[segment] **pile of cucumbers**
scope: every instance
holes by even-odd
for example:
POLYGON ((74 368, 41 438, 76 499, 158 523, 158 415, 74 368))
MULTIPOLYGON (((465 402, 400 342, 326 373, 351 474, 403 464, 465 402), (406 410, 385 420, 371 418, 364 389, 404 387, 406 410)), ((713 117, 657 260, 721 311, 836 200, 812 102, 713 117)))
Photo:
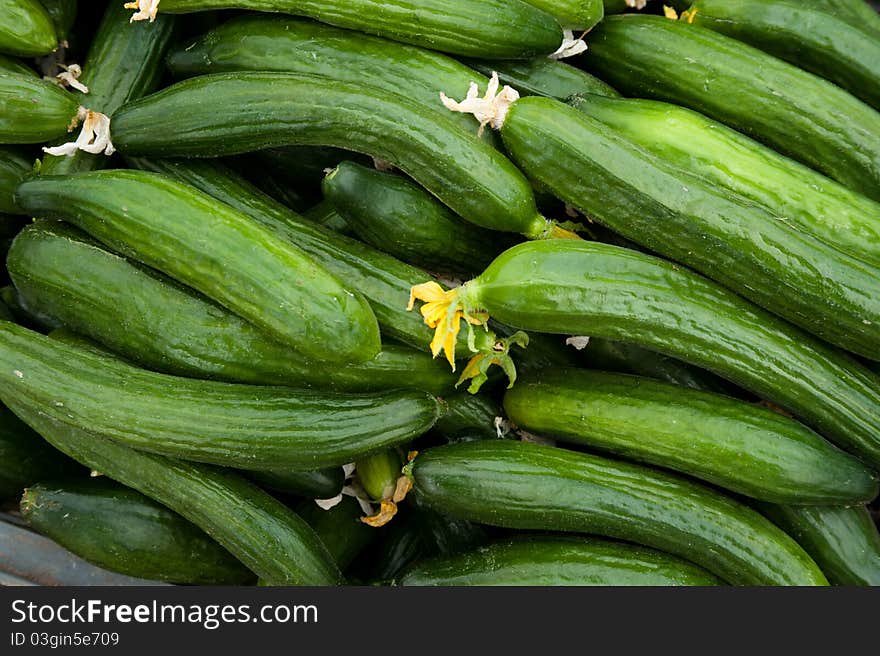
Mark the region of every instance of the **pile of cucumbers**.
POLYGON ((0 0, 0 407, 0 521, 23 524, 98 567, 143 580, 199 585, 453 585, 760 586, 880 585, 880 14, 863 0, 706 0, 667 2, 576 0, 326 0, 0 0))

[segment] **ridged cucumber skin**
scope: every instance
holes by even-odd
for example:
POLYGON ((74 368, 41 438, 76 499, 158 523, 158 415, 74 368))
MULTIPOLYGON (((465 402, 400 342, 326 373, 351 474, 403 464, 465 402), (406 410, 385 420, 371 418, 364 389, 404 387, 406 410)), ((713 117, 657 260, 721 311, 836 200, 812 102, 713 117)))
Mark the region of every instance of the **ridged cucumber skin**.
POLYGON ((570 104, 588 116, 603 123, 634 143, 670 163, 696 173, 710 183, 740 195, 770 210, 785 222, 852 256, 880 267, 880 204, 769 148, 694 111, 666 103, 639 99, 608 99, 595 96, 581 96, 569 100, 570 104))
POLYGON ((0 72, 11 73, 33 77, 37 77, 36 71, 20 60, 15 58, 0 55, 0 72))
POLYGON ((443 401, 444 411, 435 425, 435 429, 447 438, 454 438, 464 433, 481 435, 483 439, 492 439, 498 437, 495 425, 495 419, 501 415, 501 408, 499 403, 485 394, 472 394, 464 392, 445 397, 443 401))
POLYGON ((877 37, 827 12, 787 0, 699 0, 693 4, 693 24, 710 29, 741 41, 831 81, 875 108, 880 107, 880 42, 877 37))
POLYGON ((283 493, 322 499, 331 498, 341 493, 344 483, 344 475, 341 467, 334 467, 305 472, 280 470, 254 471, 243 472, 247 477, 256 482, 262 487, 283 493))
POLYGON ((48 54, 57 48, 58 40, 52 20, 44 7, 38 0, 0 0, 0 52, 25 57, 34 57, 48 54))
POLYGON ((140 493, 117 483, 100 479, 44 482, 28 488, 21 499, 21 513, 30 526, 87 561, 109 570, 140 578, 178 583, 210 585, 239 585, 253 583, 256 577, 227 551, 190 522, 140 493))
MULTIPOLYGON (((160 16, 152 23, 129 23, 131 11, 118 2, 108 4, 99 27, 91 41, 89 51, 82 65, 81 82, 89 88, 89 94, 83 94, 74 90, 70 92, 82 105, 110 116, 125 103, 149 93, 157 87, 163 73, 163 59, 173 37, 176 18, 168 16, 160 16)), ((76 173, 104 168, 110 160, 106 156, 78 151, 70 156, 55 156, 47 154, 42 159, 41 173, 45 175, 76 173)), ((68 2, 55 2, 58 6, 72 4, 68 2)))
POLYGON ((33 170, 33 162, 27 158, 17 149, 6 147, 0 147, 0 213, 16 215, 23 213, 14 202, 14 191, 23 178, 33 170))
POLYGON ((820 433, 880 470, 880 378, 852 359, 701 276, 659 258, 600 243, 554 240, 517 245, 499 256, 482 275, 465 285, 463 293, 473 307, 483 308, 500 321, 520 329, 574 335, 585 334, 640 345, 713 372, 792 412, 820 433))
POLYGON ((497 542, 457 556, 436 558, 419 562, 400 577, 397 583, 403 586, 709 586, 722 585, 717 578, 693 564, 661 552, 627 544, 590 538, 537 537, 497 542))
POLYGON ((156 371, 183 376, 237 382, 358 392, 377 391, 402 387, 445 395, 454 388, 455 378, 447 365, 408 347, 389 344, 374 359, 340 368, 303 358, 242 319, 191 290, 157 272, 108 251, 79 230, 57 222, 43 220, 22 230, 14 241, 7 258, 7 267, 25 306, 104 345, 128 359, 156 371))
POLYGON ((344 235, 350 235, 354 233, 345 221, 336 210, 332 203, 325 199, 321 201, 302 213, 302 218, 326 229, 344 235))
POLYGON ((592 218, 639 244, 698 271, 827 341, 872 359, 880 359, 880 270, 833 248, 809 234, 785 225, 776 214, 701 178, 697 171, 683 170, 609 130, 607 126, 556 100, 532 97, 519 100, 510 108, 501 135, 512 157, 528 175, 592 218))
POLYGON ((39 0, 53 24, 59 42, 66 40, 71 29, 76 19, 77 13, 77 0, 39 0))
POLYGON ((73 129, 72 123, 77 115, 79 107, 78 99, 72 94, 52 83, 33 76, 6 72, 0 72, 0 144, 25 144, 42 143, 60 137, 73 129))
POLYGON ((12 410, 51 444, 82 464, 142 493, 183 516, 208 534, 259 577, 277 585, 336 585, 342 583, 342 577, 331 556, 310 527, 289 508, 240 476, 225 470, 134 450, 84 431, 56 421, 40 411, 23 404, 16 404, 12 410))
POLYGON ((607 97, 620 97, 610 85, 578 68, 560 61, 544 58, 526 61, 506 61, 464 60, 465 64, 486 76, 491 76, 492 72, 497 72, 502 83, 512 86, 522 95, 536 95, 565 100, 571 96, 579 94, 592 94, 607 97))
POLYGON ((524 0, 529 4, 534 6, 552 15, 564 29, 587 31, 601 21, 604 15, 604 9, 602 0, 524 0))
POLYGON ((864 0, 803 0, 804 5, 822 10, 848 21, 852 24, 867 32, 876 36, 880 36, 880 17, 874 7, 864 0))
POLYGON ((513 239, 509 239, 463 221, 418 185, 400 176, 368 168, 345 160, 324 178, 322 185, 324 195, 361 240, 402 260, 432 271, 447 273, 475 273, 486 267, 496 255, 515 243, 513 239))
POLYGON ((430 449, 420 454, 413 463, 412 473, 416 493, 431 508, 454 517, 508 528, 579 532, 626 540, 685 558, 734 585, 828 585, 824 576, 807 554, 788 536, 755 511, 712 490, 679 477, 640 466, 551 447, 504 440, 466 442, 430 449))
POLYGON ((880 534, 866 507, 784 506, 761 504, 761 512, 793 537, 817 562, 832 584, 851 586, 880 586, 880 534))
POLYGON ((437 399, 417 391, 398 391, 358 395, 308 391, 282 387, 255 386, 180 378, 139 369, 113 357, 59 342, 4 321, 0 325, 0 360, 7 363, 7 373, 0 377, 0 396, 38 407, 49 417, 138 449, 174 457, 249 469, 289 469, 306 471, 351 462, 355 458, 416 438, 434 425, 440 411, 437 399))
POLYGON ((562 30, 556 20, 545 12, 518 0, 472 0, 454 3, 443 0, 396 0, 392 5, 382 0, 340 0, 332 2, 320 0, 165 0, 159 12, 183 13, 230 8, 296 14, 347 29, 365 32, 421 47, 460 55, 505 58, 527 58, 553 53, 562 42, 562 30))
POLYGON ((296 505, 296 512, 311 526, 333 557, 340 569, 344 571, 350 566, 360 553, 376 541, 381 532, 359 521, 363 515, 359 503, 352 497, 345 495, 338 504, 327 510, 322 509, 311 500, 305 500, 296 505))
MULTIPOLYGON (((54 319, 46 315, 36 312, 31 308, 24 305, 21 296, 12 284, 0 288, 0 298, 14 321, 19 324, 24 326, 44 333, 48 333, 53 330, 61 328, 61 324, 54 319)), ((7 319, 6 315, 2 318, 7 319)))
POLYGON ((453 115, 442 105, 438 94, 442 91, 453 97, 465 96, 471 81, 485 89, 487 78, 461 63, 445 55, 418 47, 396 43, 374 36, 309 21, 261 15, 245 15, 228 21, 188 45, 179 47, 170 53, 167 60, 169 70, 178 78, 215 73, 242 71, 276 71, 320 76, 381 89, 406 96, 438 114, 450 117, 476 137, 477 123, 472 115, 461 114, 453 115))
POLYGON ((701 392, 633 376, 582 370, 558 370, 526 375, 504 394, 504 408, 509 419, 517 426, 535 434, 589 447, 618 456, 683 473, 746 496, 775 503, 830 505, 849 505, 874 499, 879 491, 877 477, 855 458, 843 452, 797 422, 769 409, 720 395, 701 392))
POLYGON ((704 28, 655 16, 612 16, 591 33, 590 48, 582 60, 587 69, 608 82, 625 95, 664 100, 699 111, 730 126, 876 200, 880 200, 880 114, 863 102, 831 83, 741 42, 704 28))
POLYGON ((77 464, 48 444, 8 409, 0 405, 0 500, 6 500, 20 496, 26 486, 45 480, 85 473, 77 464))
POLYGON ((115 116, 111 134, 117 150, 128 155, 199 157, 221 156, 286 145, 308 145, 341 147, 384 159, 408 174, 463 218, 484 228, 521 233, 533 238, 545 236, 549 224, 537 211, 531 185, 513 164, 490 145, 480 141, 449 118, 445 119, 412 100, 376 89, 325 78, 282 73, 240 72, 202 76, 186 80, 122 108, 115 116), (216 99, 221 98, 226 111, 216 112, 216 99), (165 119, 171 112, 176 118, 172 126, 165 119), (156 132, 155 125, 165 125, 165 129, 156 132))
POLYGON ((348 290, 339 279, 290 242, 286 242, 245 215, 194 188, 153 173, 125 170, 106 170, 66 176, 43 176, 23 182, 16 191, 16 203, 35 216, 67 220, 118 252, 153 267, 206 295, 291 347, 304 358, 332 362, 363 362, 376 356, 380 349, 378 325, 368 303, 358 294, 348 290))

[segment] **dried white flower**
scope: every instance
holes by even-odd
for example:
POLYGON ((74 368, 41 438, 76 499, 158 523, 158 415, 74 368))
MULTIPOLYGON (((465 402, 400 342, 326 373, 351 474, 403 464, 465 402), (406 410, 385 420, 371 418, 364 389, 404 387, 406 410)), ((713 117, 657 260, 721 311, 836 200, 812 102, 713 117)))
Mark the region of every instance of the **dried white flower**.
POLYGON ((156 17, 160 0, 137 0, 133 2, 128 2, 124 4, 124 8, 137 10, 132 16, 129 22, 148 20, 152 23, 156 17))
POLYGON ((573 336, 566 339, 565 342, 566 345, 571 346, 578 350, 583 350, 589 344, 590 338, 589 336, 573 336))
POLYGON ((556 60, 567 58, 583 53, 588 49, 586 42, 581 38, 575 38, 572 30, 565 30, 563 36, 563 41, 559 48, 553 53, 549 55, 549 58, 556 60))
POLYGON ((500 129, 510 107, 520 96, 516 90, 506 85, 499 91, 500 82, 497 73, 493 72, 484 96, 479 98, 479 86, 472 81, 465 99, 459 102, 447 97, 442 91, 440 95, 441 101, 448 110, 473 114, 480 123, 480 134, 488 123, 494 129, 500 129))
POLYGON ((113 154, 115 150, 110 139, 110 119, 107 115, 80 107, 76 117, 72 123, 71 130, 81 121, 83 121, 81 132, 74 142, 68 142, 59 146, 48 148, 43 146, 43 151, 50 155, 61 156, 67 156, 72 155, 78 150, 94 154, 102 153, 108 156, 113 154))
POLYGON ((640 10, 644 8, 647 4, 647 0, 625 0, 627 7, 634 8, 640 10))
POLYGON ((72 64, 68 66, 59 63, 59 67, 63 69, 52 78, 46 78, 61 86, 75 89, 85 94, 89 93, 88 87, 80 82, 78 78, 82 75, 82 70, 80 66, 76 64, 72 64))

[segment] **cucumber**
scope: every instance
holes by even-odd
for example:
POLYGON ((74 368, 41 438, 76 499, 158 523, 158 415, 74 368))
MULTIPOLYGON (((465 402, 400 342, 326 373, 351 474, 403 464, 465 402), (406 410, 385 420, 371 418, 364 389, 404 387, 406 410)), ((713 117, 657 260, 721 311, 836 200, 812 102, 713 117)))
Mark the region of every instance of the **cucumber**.
POLYGON ((0 0, 0 52, 19 56, 30 57, 50 54, 58 45, 58 40, 52 20, 43 5, 37 0, 0 0))
POLYGON ((739 494, 774 503, 830 505, 849 505, 874 499, 878 493, 878 478, 862 464, 795 421, 765 408, 722 396, 632 376, 581 370, 550 370, 537 375, 527 375, 505 393, 504 408, 510 420, 519 427, 534 433, 687 474, 739 494))
POLYGON ((262 487, 287 494, 321 499, 333 497, 341 493, 344 483, 344 475, 341 467, 333 467, 309 472, 289 471, 285 470, 247 471, 241 472, 246 476, 257 483, 262 487))
POLYGON ((815 169, 867 196, 880 200, 880 113, 831 83, 733 39, 700 27, 655 16, 614 16, 603 22, 591 35, 590 48, 582 60, 586 68, 611 84, 625 95, 663 100, 694 109, 722 122, 815 169))
MULTIPOLYGON (((440 101, 439 92, 464 94, 472 81, 483 88, 489 80, 465 65, 447 56, 418 47, 394 43, 381 38, 309 21, 258 15, 245 15, 230 20, 189 44, 175 49, 168 57, 168 69, 178 78, 215 73, 242 71, 274 71, 326 77, 355 84, 362 84, 396 94, 403 94, 439 115, 451 116, 440 101)), ((458 114, 450 117, 473 134, 478 124, 471 115, 458 114)), ((324 166, 335 165, 341 158, 324 166)))
POLYGON ((38 76, 35 70, 31 68, 21 60, 0 55, 0 72, 5 72, 34 77, 38 76))
POLYGON ((79 466, 44 441, 8 409, 0 405, 0 500, 6 500, 20 496, 25 487, 44 480, 84 473, 79 466))
POLYGON ((848 508, 819 506, 807 507, 783 506, 762 504, 761 511, 802 545, 820 566, 833 585, 880 586, 880 535, 867 509, 861 506, 848 508))
POLYGON ((41 221, 24 229, 15 239, 6 263, 21 300, 32 310, 93 339, 130 360, 156 371, 190 377, 260 384, 273 384, 356 392, 377 391, 401 387, 420 389, 437 395, 451 392, 456 379, 445 365, 411 348, 388 343, 374 359, 340 368, 304 359, 250 324, 185 287, 152 270, 105 250, 83 233, 62 223, 41 221))
POLYGON ((444 411, 435 425, 436 430, 448 438, 454 438, 464 433, 481 435, 485 439, 492 439, 498 437, 495 422, 496 418, 501 416, 501 409, 498 403, 484 394, 460 393, 444 398, 444 411))
POLYGON ((500 256, 482 275, 460 287, 455 300, 467 314, 479 309, 515 328, 553 333, 595 336, 640 345, 711 371, 800 417, 824 436, 878 468, 880 464, 880 378, 850 358, 699 275, 655 257, 600 243, 555 240, 517 245, 500 256))
POLYGON ((395 492, 396 484, 401 475, 402 462, 400 453, 396 449, 392 448, 356 460, 356 467, 357 479, 363 489, 372 501, 378 503, 384 500, 390 500, 395 492))
POLYGON ((735 131, 690 110, 666 103, 640 99, 616 100, 587 95, 570 99, 570 104, 592 118, 599 121, 667 162, 697 173, 710 184, 729 190, 769 209, 787 224, 799 229, 848 254, 876 266, 880 266, 880 205, 807 167, 772 150, 735 131))
POLYGON ((14 191, 23 178, 33 170, 32 162, 19 150, 7 147, 0 147, 0 213, 17 215, 22 213, 14 201, 14 191))
POLYGON ((523 170, 561 198, 608 227, 659 254, 689 266, 827 341, 872 359, 880 359, 880 270, 833 248, 809 234, 787 226, 774 211, 759 206, 700 177, 696 168, 684 169, 639 147, 607 126, 556 100, 531 97, 518 100, 510 109, 501 131, 506 148, 523 170))
POLYGON ((403 177, 375 170, 350 162, 342 162, 325 178, 322 187, 326 199, 330 201, 347 224, 361 240, 402 260, 430 270, 448 273, 473 273, 482 270, 502 251, 515 243, 512 239, 494 237, 492 232, 462 221, 443 205, 418 186, 403 177))
POLYGON ((212 298, 296 350, 305 358, 334 362, 363 362, 376 356, 380 349, 378 324, 367 303, 303 252, 246 216, 194 188, 153 173, 124 170, 106 170, 67 176, 48 176, 23 182, 16 191, 16 203, 35 216, 67 219, 113 249, 156 268, 212 298), (197 237, 210 233, 210 241, 197 237))
POLYGON ((554 16, 564 29, 587 31, 603 19, 604 13, 603 0, 526 0, 526 2, 554 16))
POLYGON ((510 528, 590 533, 630 541, 688 559, 729 583, 739 585, 827 585, 825 578, 811 558, 789 537, 755 511, 712 490, 679 477, 630 464, 545 446, 504 440, 488 440, 442 446, 422 452, 412 463, 411 473, 417 495, 433 509, 463 519, 510 528))
POLYGON ((880 17, 875 6, 865 0, 803 0, 803 4, 812 8, 820 9, 845 20, 865 31, 876 36, 880 36, 880 17))
POLYGON ((301 214, 303 218, 331 231, 346 235, 352 234, 352 230, 336 210, 332 203, 327 200, 322 200, 301 214))
MULTIPOLYGON (((73 97, 91 109, 111 116, 123 104, 150 92, 158 86, 163 72, 163 58, 172 40, 176 18, 161 15, 153 24, 129 24, 130 12, 120 3, 114 1, 108 5, 97 31, 91 41, 89 51, 83 63, 80 81, 89 88, 89 93, 84 96, 78 92, 72 92, 73 97)), ((105 167, 109 159, 104 156, 78 151, 69 156, 55 156, 47 154, 42 158, 41 174, 65 174, 93 170, 105 167)), ((66 0, 53 2, 60 8, 76 4, 66 0)))
POLYGON ((54 420, 49 416, 22 403, 10 408, 55 447, 86 466, 144 494, 183 516, 208 534, 259 577, 277 585, 335 585, 342 582, 342 577, 331 556, 312 529, 290 509, 238 475, 219 469, 137 451, 54 420))
POLYGON ((8 362, 7 373, 0 376, 0 398, 12 398, 29 405, 46 405, 41 411, 50 417, 138 449, 204 462, 256 470, 309 470, 347 463, 358 457, 414 438, 429 430, 439 415, 438 402, 432 397, 416 391, 396 391, 359 395, 315 392, 281 387, 255 386, 186 379, 141 370, 115 358, 88 349, 59 342, 7 322, 0 322, 0 361, 8 362))
POLYGON ((99 478, 45 483, 29 487, 21 498, 21 513, 30 526, 89 562, 109 570, 136 577, 170 582, 209 585, 239 585, 252 583, 256 577, 227 551, 190 522, 140 493, 108 480, 99 478))
POLYGON ((77 16, 77 0, 39 0, 53 24, 58 41, 63 45, 67 39, 69 33, 72 28, 77 16))
POLYGON ((328 510, 324 510, 310 500, 303 501, 296 506, 296 512, 311 526, 328 550, 341 570, 345 571, 363 551, 377 540, 379 532, 360 521, 362 514, 360 506, 353 497, 344 496, 340 502, 328 510))
POLYGON ((554 537, 515 539, 491 544, 458 556, 437 558, 420 562, 403 574, 397 583, 404 586, 712 586, 721 584, 718 579, 699 567, 664 553, 631 545, 596 539, 554 537))
POLYGON ((76 128, 76 120, 79 109, 78 99, 57 85, 34 76, 0 71, 0 144, 29 144, 46 142, 60 137, 76 128))
POLYGON ((13 285, 8 285, 0 289, 0 298, 14 321, 26 327, 42 332, 47 333, 61 327, 61 324, 55 319, 24 305, 23 300, 13 285))
POLYGON ((163 0, 160 12, 181 13, 230 8, 289 13, 303 16, 348 29, 370 33, 422 47, 461 55, 506 58, 525 58, 553 53, 562 43, 562 29, 551 15, 519 0, 473 0, 451 3, 445 0, 397 0, 392 7, 381 0, 246 0, 163 0))
POLYGON ((619 97, 618 93, 608 84, 574 66, 553 59, 542 58, 526 61, 504 61, 464 60, 467 65, 486 76, 490 76, 494 71, 498 74, 501 82, 511 86, 524 95, 536 95, 565 100, 571 96, 579 94, 591 94, 608 97, 619 97))
POLYGON ((788 0, 696 0, 688 15, 693 23, 739 40, 831 81, 876 108, 880 107, 880 39, 845 20, 821 10, 788 0))
POLYGON ((477 140, 457 124, 411 100, 370 87, 340 82, 335 79, 280 73, 245 72, 208 75, 180 82, 162 91, 125 106, 115 114, 111 132, 117 150, 128 155, 203 157, 227 155, 284 145, 316 145, 342 147, 386 160, 416 180, 464 219, 485 228, 521 233, 534 240, 558 235, 555 225, 538 213, 530 184, 514 165, 490 145, 477 140), (216 112, 218 99, 226 111, 216 112), (173 124, 167 122, 166 116, 175 116, 173 124))

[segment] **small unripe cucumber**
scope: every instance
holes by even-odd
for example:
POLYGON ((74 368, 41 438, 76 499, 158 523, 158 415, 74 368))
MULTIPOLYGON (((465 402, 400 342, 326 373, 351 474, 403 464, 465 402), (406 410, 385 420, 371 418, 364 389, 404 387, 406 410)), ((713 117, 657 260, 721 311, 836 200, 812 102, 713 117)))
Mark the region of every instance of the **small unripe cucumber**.
POLYGON ((47 55, 58 47, 58 38, 50 15, 38 0, 0 0, 0 52, 20 56, 29 57, 47 55))

